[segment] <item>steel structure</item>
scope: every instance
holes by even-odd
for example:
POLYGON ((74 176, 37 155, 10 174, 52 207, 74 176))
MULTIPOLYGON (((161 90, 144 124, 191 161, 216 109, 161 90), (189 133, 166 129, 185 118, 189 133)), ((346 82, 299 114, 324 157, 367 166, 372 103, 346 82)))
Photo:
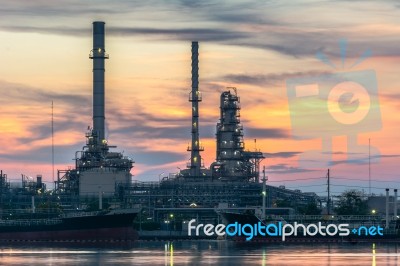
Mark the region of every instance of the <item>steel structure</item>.
MULTIPOLYGON (((9 195, 9 190, 10 186, 9 182, 7 180, 7 175, 3 173, 3 170, 0 170, 0 209, 3 209, 3 203, 7 198, 8 193, 9 195)), ((2 216, 0 212, 0 220, 2 216)))
POLYGON ((217 144, 217 149, 216 160, 208 169, 204 167, 200 153, 204 149, 200 142, 199 133, 199 103, 203 99, 199 90, 199 63, 198 52, 199 46, 198 42, 192 42, 192 88, 189 94, 189 100, 192 104, 191 142, 187 150, 191 152, 191 157, 186 169, 180 170, 177 177, 182 178, 189 182, 224 181, 248 181, 259 182, 259 173, 260 163, 264 158, 262 151, 244 151, 243 127, 240 123, 240 100, 237 94, 236 88, 229 88, 235 92, 227 91, 222 93, 220 100, 220 120, 217 126, 216 140, 217 144))
POLYGON ((259 182, 259 169, 261 160, 265 158, 261 151, 253 151, 255 152, 246 151, 243 136, 243 127, 240 122, 240 99, 237 94, 236 88, 229 88, 233 90, 233 94, 230 90, 222 93, 220 99, 220 120, 216 126, 217 131, 216 136, 217 140, 216 161, 212 166, 212 170, 213 176, 222 181, 251 181, 259 182))
POLYGON ((3 170, 0 170, 0 194, 2 195, 8 191, 9 187, 9 182, 7 180, 7 176, 4 172, 3 174, 3 170))
POLYGON ((110 146, 105 138, 105 129, 104 125, 105 119, 105 85, 104 81, 105 67, 105 59, 109 58, 105 48, 105 31, 104 22, 97 21, 93 23, 93 48, 90 53, 89 58, 93 60, 93 128, 89 127, 86 136, 86 144, 81 151, 76 152, 75 157, 75 167, 72 169, 58 171, 56 186, 57 194, 68 195, 72 198, 81 196, 86 197, 90 196, 95 197, 100 193, 106 196, 113 196, 115 193, 115 184, 120 183, 129 184, 131 180, 131 176, 130 172, 133 166, 133 160, 118 152, 109 152, 110 148, 116 148, 116 146, 110 146))
MULTIPOLYGON (((157 182, 134 182, 128 187, 124 187, 120 184, 119 197, 125 199, 127 205, 134 205, 139 204, 143 207, 144 215, 148 218, 158 222, 168 218, 168 213, 174 213, 175 216, 181 215, 182 221, 188 218, 197 218, 192 214, 201 209, 202 214, 209 218, 218 219, 214 208, 222 208, 242 210, 247 209, 255 209, 262 205, 262 193, 263 187, 261 183, 237 181, 231 182, 212 181, 198 182, 188 182, 184 180, 168 179, 161 183, 157 182)), ((297 190, 290 190, 283 188, 266 185, 266 208, 277 207, 280 202, 291 202, 294 209, 298 209, 303 207, 310 203, 317 203, 319 200, 318 196, 314 193, 305 194, 297 190)))
POLYGON ((191 152, 190 164, 188 166, 190 170, 190 175, 194 177, 201 175, 202 161, 200 151, 203 151, 204 149, 201 145, 199 137, 199 104, 202 100, 201 93, 199 90, 199 68, 198 66, 199 62, 198 55, 198 51, 199 47, 198 42, 192 42, 192 87, 191 91, 189 95, 189 100, 192 104, 192 119, 191 132, 192 136, 191 143, 187 150, 191 152))

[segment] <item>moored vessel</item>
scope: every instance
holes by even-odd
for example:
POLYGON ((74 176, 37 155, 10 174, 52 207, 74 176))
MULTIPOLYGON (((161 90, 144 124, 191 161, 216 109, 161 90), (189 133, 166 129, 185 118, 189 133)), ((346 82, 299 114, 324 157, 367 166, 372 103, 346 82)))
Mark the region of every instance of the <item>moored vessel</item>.
POLYGON ((135 209, 124 210, 119 210, 83 213, 74 213, 61 217, 46 219, 24 219, 0 220, 0 242, 17 241, 135 241, 138 237, 137 233, 133 228, 132 224, 139 211, 135 209))

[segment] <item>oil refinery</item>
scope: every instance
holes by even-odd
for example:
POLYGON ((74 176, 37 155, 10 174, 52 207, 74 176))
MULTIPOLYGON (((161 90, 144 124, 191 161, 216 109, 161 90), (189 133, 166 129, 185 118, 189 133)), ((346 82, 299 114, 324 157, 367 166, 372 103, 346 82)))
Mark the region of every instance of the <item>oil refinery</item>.
POLYGON ((260 176, 260 164, 265 158, 262 151, 245 149, 243 127, 241 123, 239 90, 233 87, 226 88, 220 97, 220 117, 216 124, 216 152, 215 161, 208 166, 204 165, 201 153, 204 149, 200 140, 201 122, 200 113, 202 94, 199 88, 199 42, 193 41, 191 49, 191 78, 192 84, 188 96, 192 113, 191 126, 191 140, 187 150, 190 154, 190 159, 185 169, 165 176, 158 182, 141 182, 134 180, 132 172, 134 161, 120 152, 110 151, 116 147, 109 144, 105 137, 105 60, 109 58, 105 45, 105 23, 97 21, 93 23, 93 46, 89 56, 93 63, 93 123, 86 133, 86 142, 82 149, 73 155, 75 166, 69 169, 58 170, 54 190, 47 190, 42 181, 42 175, 35 180, 22 175, 21 185, 16 187, 9 182, 6 173, 0 172, 0 217, 6 219, 26 213, 41 215, 70 212, 78 210, 89 210, 141 208, 139 220, 141 226, 153 229, 165 229, 165 226, 179 230, 189 220, 195 217, 200 222, 215 223, 220 220, 219 211, 234 211, 238 212, 251 211, 257 214, 260 210, 264 200, 265 207, 272 209, 278 207, 277 202, 288 201, 296 203, 293 208, 280 208, 280 211, 293 213, 310 203, 321 204, 319 197, 315 194, 266 185, 264 192, 260 176))

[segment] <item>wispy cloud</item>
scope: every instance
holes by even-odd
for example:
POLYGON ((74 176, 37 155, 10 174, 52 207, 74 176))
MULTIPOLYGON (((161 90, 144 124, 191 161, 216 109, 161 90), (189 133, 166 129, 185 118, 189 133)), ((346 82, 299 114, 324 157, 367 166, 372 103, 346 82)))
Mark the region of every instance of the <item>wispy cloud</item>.
POLYGON ((139 28, 117 27, 110 27, 107 32, 111 35, 120 35, 147 36, 152 36, 158 39, 165 40, 179 40, 188 41, 195 40, 209 42, 217 42, 231 40, 236 40, 244 38, 248 38, 251 36, 244 32, 235 31, 231 30, 213 28, 215 29, 203 28, 189 28, 173 29, 151 28, 139 28))
POLYGON ((316 76, 330 73, 326 71, 307 71, 305 72, 279 73, 263 74, 232 74, 226 75, 221 79, 237 84, 243 84, 256 85, 262 87, 266 87, 264 86, 271 85, 284 84, 285 80, 290 78, 308 76, 316 76))
POLYGON ((278 164, 267 167, 267 169, 268 173, 281 174, 288 174, 299 173, 312 172, 316 170, 306 169, 290 166, 288 164, 280 163, 282 164, 278 164))
POLYGON ((91 28, 76 28, 70 27, 38 26, 33 26, 11 25, 7 25, 9 26, 4 26, 0 27, 0 30, 14 32, 21 32, 49 34, 61 35, 78 36, 82 37, 83 36, 90 36, 91 32, 91 28))
POLYGON ((5 104, 11 103, 6 99, 13 98, 14 100, 12 104, 19 103, 45 103, 43 102, 51 103, 51 101, 57 102, 66 106, 73 106, 90 107, 91 101, 91 95, 78 94, 68 93, 57 93, 58 88, 54 86, 53 90, 45 89, 34 87, 30 85, 18 83, 13 83, 0 80, 0 92, 3 97, 0 98, 0 103, 5 104))
POLYGON ((322 17, 324 10, 340 10, 349 6, 354 7, 358 4, 340 3, 335 7, 329 2, 318 2, 310 3, 306 6, 299 3, 290 5, 271 1, 263 2, 256 1, 234 2, 224 2, 204 1, 195 4, 187 1, 171 1, 161 3, 157 1, 120 1, 116 3, 105 1, 88 2, 63 0, 56 3, 47 1, 4 1, 0 10, 0 16, 9 18, 0 22, 0 30, 15 32, 31 32, 75 36, 90 36, 91 29, 89 25, 82 26, 90 16, 95 20, 100 19, 112 21, 106 31, 111 36, 128 36, 161 40, 183 41, 194 40, 255 48, 277 52, 281 54, 297 57, 314 57, 316 52, 321 51, 336 57, 341 55, 336 41, 347 36, 351 42, 348 48, 348 57, 360 56, 359 52, 368 48, 372 50, 374 55, 392 55, 400 56, 400 52, 395 48, 398 41, 391 36, 399 33, 400 29, 390 26, 398 24, 391 8, 393 4, 387 4, 387 9, 382 9, 381 14, 374 12, 374 7, 382 6, 376 2, 370 2, 362 7, 363 12, 355 11, 360 15, 352 20, 364 22, 362 26, 352 21, 350 17, 342 20, 339 27, 333 27, 327 18, 322 17), (310 12, 307 6, 312 7, 322 13, 307 23, 296 23, 296 17, 310 12), (283 17, 276 14, 274 10, 278 9, 281 14, 292 13, 294 8, 298 11, 293 21, 289 21, 283 17), (52 26, 49 26, 48 18, 57 17, 52 26), (382 23, 380 17, 388 18, 387 24, 382 23), (28 23, 24 20, 27 16, 34 18, 28 23), (151 21, 147 13, 154 14, 151 21), (317 24, 319 19, 325 22, 317 24), (373 37, 370 30, 374 30, 373 37), (378 30, 385 27, 384 31, 378 30))
POLYGON ((284 129, 272 128, 261 128, 245 127, 244 130, 245 135, 249 138, 253 138, 270 139, 276 139, 287 138, 289 135, 288 131, 284 129))
POLYGON ((303 152, 293 151, 291 152, 285 152, 269 153, 263 153, 266 158, 290 158, 298 155, 302 153, 303 152))
MULTIPOLYGON (((345 160, 338 160, 331 162, 331 165, 350 164, 360 165, 361 164, 368 164, 369 162, 374 163, 378 163, 380 159, 389 158, 396 158, 400 157, 400 155, 396 154, 384 154, 382 155, 376 155, 370 156, 370 158, 367 156, 357 156, 357 158, 353 158, 345 160)), ((351 153, 354 154, 356 153, 351 153)))
MULTIPOLYGON (((51 145, 39 147, 33 147, 28 150, 20 151, 14 151, 11 153, 3 154, 5 153, 0 153, 0 158, 3 160, 28 163, 29 164, 40 164, 44 163, 51 164, 52 160, 52 150, 51 145)), ((55 153, 55 163, 65 165, 74 165, 73 161, 75 152, 81 149, 83 145, 54 145, 55 153)), ((20 170, 23 171, 23 169, 20 170)))
POLYGON ((187 155, 185 154, 175 152, 157 151, 141 151, 134 154, 132 156, 136 163, 154 165, 158 165, 170 163, 177 162, 187 159, 187 155))

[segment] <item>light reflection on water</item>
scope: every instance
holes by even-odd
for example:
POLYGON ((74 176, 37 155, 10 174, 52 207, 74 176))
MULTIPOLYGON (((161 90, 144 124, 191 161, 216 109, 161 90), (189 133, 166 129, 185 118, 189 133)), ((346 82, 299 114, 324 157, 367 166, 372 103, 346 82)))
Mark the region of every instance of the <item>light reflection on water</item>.
POLYGON ((397 244, 310 244, 306 245, 288 244, 239 244, 223 241, 179 241, 175 242, 139 242, 133 247, 128 249, 82 248, 7 247, 0 247, 0 265, 54 265, 58 266, 69 265, 78 265, 82 266, 89 265, 174 265, 225 265, 229 266, 238 265, 299 265, 303 264, 309 266, 332 265, 396 265, 400 262, 397 244))

